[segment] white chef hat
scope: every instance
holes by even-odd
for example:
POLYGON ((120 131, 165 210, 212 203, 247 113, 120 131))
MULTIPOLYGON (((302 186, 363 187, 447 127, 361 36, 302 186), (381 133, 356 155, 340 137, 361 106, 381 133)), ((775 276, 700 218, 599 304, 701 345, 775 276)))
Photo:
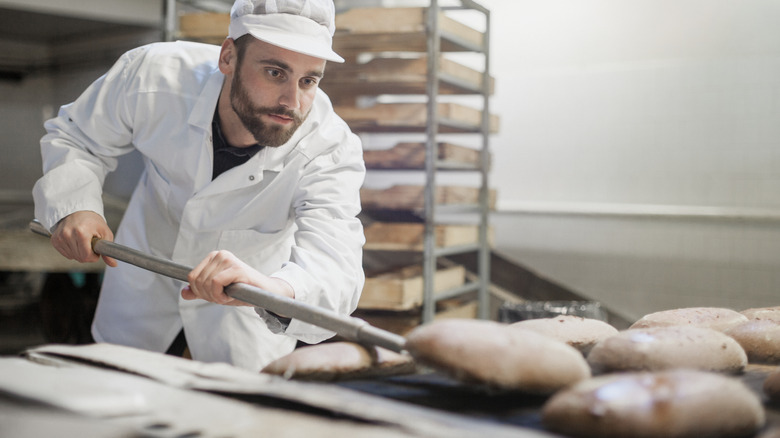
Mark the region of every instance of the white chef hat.
POLYGON ((335 9, 333 0, 236 0, 232 8, 228 36, 234 40, 248 33, 262 41, 282 48, 318 58, 341 63, 345 60, 332 50, 332 39, 335 29, 335 9))

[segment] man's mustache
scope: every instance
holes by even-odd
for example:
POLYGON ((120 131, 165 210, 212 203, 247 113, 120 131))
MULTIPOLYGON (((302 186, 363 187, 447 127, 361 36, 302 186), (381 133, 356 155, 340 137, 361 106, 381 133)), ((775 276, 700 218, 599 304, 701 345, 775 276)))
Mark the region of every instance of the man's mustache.
POLYGON ((260 114, 277 115, 287 117, 292 119, 297 122, 301 122, 301 117, 294 111, 284 107, 279 106, 277 107, 261 107, 257 109, 256 113, 260 114))

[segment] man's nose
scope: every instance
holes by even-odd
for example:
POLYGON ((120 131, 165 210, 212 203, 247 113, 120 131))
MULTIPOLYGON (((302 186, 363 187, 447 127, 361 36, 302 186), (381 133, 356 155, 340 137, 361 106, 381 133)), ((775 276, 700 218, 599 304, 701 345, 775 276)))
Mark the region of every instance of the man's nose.
POLYGON ((299 97, 300 89, 297 84, 291 81, 290 83, 283 85, 279 99, 279 104, 288 108, 293 109, 299 109, 299 104, 300 100, 299 97))

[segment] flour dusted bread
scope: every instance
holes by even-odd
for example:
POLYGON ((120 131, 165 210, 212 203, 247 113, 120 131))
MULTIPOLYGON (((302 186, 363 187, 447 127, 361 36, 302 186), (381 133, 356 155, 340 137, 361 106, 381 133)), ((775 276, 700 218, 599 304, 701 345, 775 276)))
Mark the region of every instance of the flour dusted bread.
POLYGON ((742 347, 746 353, 749 363, 764 364, 780 364, 780 323, 766 319, 760 319, 758 320, 751 320, 741 324, 726 331, 725 333, 735 339, 742 347))
POLYGON ((674 368, 683 368, 734 373, 739 372, 747 365, 747 356, 736 340, 717 330, 690 326, 671 326, 625 330, 596 344, 588 356, 588 361, 595 373, 616 371, 663 370, 674 368))
POLYGON ((779 369, 769 374, 765 380, 763 384, 763 390, 766 395, 774 402, 780 402, 780 368, 779 369))
POLYGON ((408 334, 406 348, 417 361, 448 373, 460 381, 480 383, 495 387, 542 394, 550 393, 590 376, 590 370, 581 353, 567 344, 529 330, 511 329, 506 325, 491 321, 462 319, 445 319, 417 327, 408 334))
POLYGON ((762 427, 765 421, 765 413, 759 397, 736 378, 714 373, 691 370, 670 370, 658 372, 619 373, 592 378, 555 394, 543 405, 542 416, 543 424, 547 429, 570 436, 583 437, 669 437, 673 438, 726 437, 748 436, 762 427))
POLYGON ((415 364, 411 357, 378 347, 367 347, 351 342, 329 342, 320 344, 299 348, 267 365, 262 371, 264 373, 280 375, 290 379, 330 381, 411 373, 415 371, 415 364))
POLYGON ((747 317, 750 320, 768 320, 780 323, 780 306, 771 307, 752 308, 741 311, 740 313, 747 317))
POLYGON ((630 328, 641 328, 688 325, 707 328, 724 331, 741 323, 745 322, 748 318, 744 315, 731 309, 714 307, 693 307, 660 311, 646 315, 634 323, 630 328))
POLYGON ((561 315, 551 318, 542 318, 525 320, 510 324, 509 328, 518 328, 531 330, 566 343, 579 350, 583 355, 587 355, 594 345, 598 342, 611 336, 618 334, 618 330, 604 321, 572 315, 561 315))

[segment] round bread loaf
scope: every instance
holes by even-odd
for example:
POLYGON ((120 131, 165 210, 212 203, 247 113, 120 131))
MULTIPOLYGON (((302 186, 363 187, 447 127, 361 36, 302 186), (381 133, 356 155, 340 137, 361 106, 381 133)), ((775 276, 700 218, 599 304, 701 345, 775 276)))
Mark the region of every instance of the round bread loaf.
POLYGON ((515 328, 511 329, 506 325, 491 321, 464 319, 445 319, 417 327, 407 335, 406 348, 418 362, 443 371, 461 381, 479 383, 499 388, 542 394, 548 394, 586 378, 590 376, 590 370, 581 353, 567 344, 529 330, 515 328))
POLYGON ((751 320, 770 320, 775 322, 780 323, 780 306, 773 307, 753 308, 744 310, 739 312, 751 320))
POLYGON ((774 402, 780 402, 780 368, 768 375, 763 384, 763 390, 766 395, 774 402))
POLYGON ((555 317, 524 320, 509 325, 510 328, 519 328, 531 330, 566 343, 579 350, 583 355, 587 355, 596 343, 611 336, 618 334, 618 330, 604 321, 572 315, 560 315, 555 317))
POLYGON ((416 365, 411 357, 378 347, 367 347, 351 342, 329 342, 300 348, 268 364, 261 372, 283 376, 289 379, 331 381, 411 373, 415 371, 416 365))
POLYGON ((775 427, 771 427, 766 430, 762 431, 757 437, 758 438, 780 438, 780 426, 773 426, 775 427))
POLYGON ((717 330, 690 326, 671 326, 627 330, 604 340, 595 345, 588 357, 588 361, 595 373, 618 371, 638 371, 642 370, 653 371, 680 368, 736 373, 742 371, 747 364, 746 354, 736 340, 717 330))
POLYGON ((760 320, 751 320, 741 324, 726 331, 725 333, 735 339, 742 347, 746 353, 749 363, 764 364, 780 364, 780 324, 772 320, 758 319, 760 320))
POLYGON ((670 437, 674 438, 701 437, 727 437, 748 436, 762 427, 765 421, 765 413, 759 397, 736 378, 709 372, 690 370, 671 370, 659 372, 621 373, 592 378, 555 394, 544 405, 542 411, 542 422, 547 429, 570 436, 583 437, 670 437))
POLYGON ((727 308, 705 307, 694 307, 690 308, 685 308, 660 311, 646 315, 628 328, 643 328, 669 326, 690 325, 724 331, 743 322, 747 321, 747 317, 739 312, 727 308))

